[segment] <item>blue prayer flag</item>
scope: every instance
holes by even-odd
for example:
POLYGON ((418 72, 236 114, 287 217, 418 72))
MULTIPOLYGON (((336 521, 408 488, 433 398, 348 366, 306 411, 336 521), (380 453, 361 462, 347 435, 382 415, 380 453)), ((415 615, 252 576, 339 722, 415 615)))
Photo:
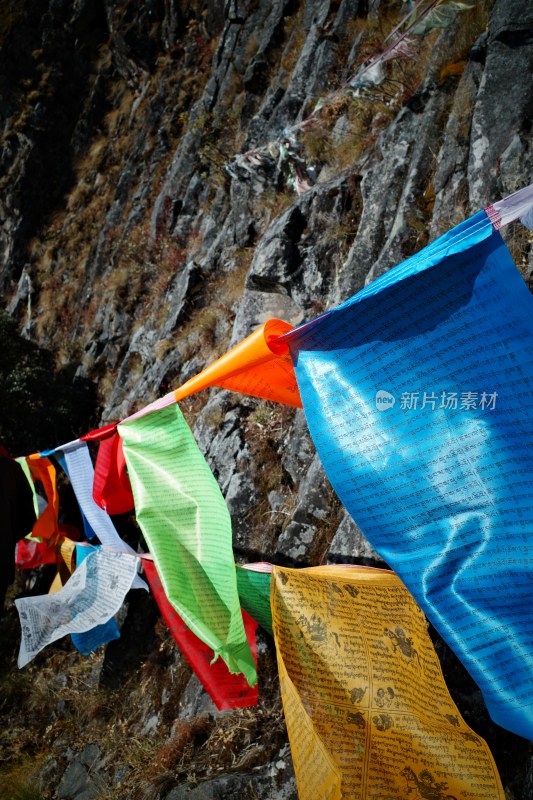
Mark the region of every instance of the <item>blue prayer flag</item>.
POLYGON ((439 632, 457 654, 481 688, 491 717, 500 725, 533 740, 533 494, 531 488, 533 464, 533 299, 487 214, 481 211, 332 311, 284 336, 290 347, 309 428, 332 485, 371 543, 405 583, 439 632))

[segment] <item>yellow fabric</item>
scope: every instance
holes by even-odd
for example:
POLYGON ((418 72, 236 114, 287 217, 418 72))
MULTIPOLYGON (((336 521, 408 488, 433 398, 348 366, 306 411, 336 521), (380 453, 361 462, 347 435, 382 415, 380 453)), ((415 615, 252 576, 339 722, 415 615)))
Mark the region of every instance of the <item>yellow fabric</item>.
POLYGON ((75 548, 75 543, 68 539, 61 540, 58 556, 58 570, 51 585, 48 594, 56 593, 61 590, 75 568, 74 558, 75 548))
POLYGON ((398 577, 389 571, 334 566, 296 570, 273 567, 271 600, 282 696, 298 786, 299 800, 404 800, 408 797, 441 800, 504 800, 504 794, 494 761, 486 743, 466 725, 448 692, 434 648, 428 635, 426 619, 398 577))

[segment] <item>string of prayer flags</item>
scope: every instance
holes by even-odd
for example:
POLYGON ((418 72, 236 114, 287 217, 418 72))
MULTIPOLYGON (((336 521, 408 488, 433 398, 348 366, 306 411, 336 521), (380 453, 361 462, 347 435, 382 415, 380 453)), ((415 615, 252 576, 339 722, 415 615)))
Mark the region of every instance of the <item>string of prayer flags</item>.
POLYGON ((215 386, 292 406, 301 407, 301 402, 290 356, 287 346, 278 340, 281 335, 293 329, 288 323, 272 318, 198 375, 192 378, 175 391, 175 400, 178 402, 194 393, 209 387, 215 386))
MULTIPOLYGON (((81 509, 102 545, 120 552, 135 555, 135 551, 125 542, 121 539, 109 515, 94 501, 92 493, 94 478, 94 469, 86 442, 79 440, 62 446, 61 451, 65 459, 68 474, 75 494, 81 509)), ((147 589, 146 583, 136 575, 133 588, 142 588, 147 589)))
MULTIPOLYGON (((219 710, 225 710, 255 706, 258 701, 258 685, 251 687, 243 675, 230 673, 225 663, 220 658, 213 663, 214 652, 190 630, 170 604, 163 588, 153 561, 148 558, 143 558, 142 563, 150 587, 165 621, 174 639, 196 675, 219 710)), ((257 665, 257 649, 256 638, 257 622, 243 610, 243 620, 247 639, 255 662, 257 665)))
MULTIPOLYGON (((88 545, 79 545, 66 537, 61 543, 57 560, 58 571, 49 590, 49 594, 57 593, 62 589, 74 571, 85 559, 91 553, 101 548, 88 545)), ((71 635, 71 639, 76 649, 84 655, 88 655, 100 646, 120 637, 120 631, 113 616, 112 616, 108 621, 98 625, 94 628, 85 632, 71 635)))
POLYGON ((49 461, 47 453, 55 453, 48 450, 46 454, 41 452, 39 459, 36 454, 31 460, 23 458, 17 459, 28 481, 32 493, 34 507, 37 513, 37 520, 50 507, 52 512, 45 524, 47 528, 57 528, 56 532, 43 540, 34 538, 35 530, 40 530, 34 526, 32 532, 17 545, 15 564, 18 568, 31 569, 44 564, 57 564, 58 571, 50 588, 50 594, 58 591, 69 576, 72 570, 70 563, 73 541, 79 538, 79 532, 73 525, 58 522, 59 506, 59 498, 56 486, 56 467, 49 461), (52 497, 52 507, 36 491, 31 470, 46 489, 48 499, 52 497))
POLYGON ((533 362, 533 299, 487 214, 482 210, 327 314, 283 337, 289 344, 311 434, 333 487, 370 542, 408 587, 437 630, 457 654, 480 687, 491 716, 499 725, 533 740, 533 580, 531 477, 533 466, 533 362))
MULTIPOLYGON (((120 637, 120 630, 113 615, 106 621, 83 633, 73 633, 70 638, 77 650, 83 655, 87 655, 95 650, 100 646, 105 644, 120 637)), ((99 549, 88 545, 76 545, 75 549, 76 555, 77 569, 81 565, 88 556, 99 549)))
MULTIPOLYGON (((20 466, 25 476, 31 491, 33 504, 36 518, 40 515, 40 511, 37 494, 31 471, 26 458, 24 457, 20 457, 15 459, 14 459, 20 466)), ((30 529, 28 535, 32 534, 30 529)))
POLYGON ((113 615, 108 621, 98 625, 83 633, 71 633, 71 639, 73 644, 82 655, 86 656, 95 651, 99 647, 119 638, 120 638, 120 630, 113 615))
POLYGON ((241 565, 236 565, 237 584, 239 597, 242 607, 255 619, 264 630, 273 636, 272 625, 272 616, 270 606, 270 586, 272 565, 264 563, 241 565))
POLYGON ((373 800, 377 798, 400 800, 410 796, 436 799, 504 800, 505 796, 494 761, 486 743, 466 725, 447 690, 422 612, 399 579, 392 572, 358 567, 321 567, 297 570, 272 567, 272 610, 282 698, 300 800, 373 800))
POLYGON ((49 540, 42 541, 38 541, 29 536, 20 540, 17 545, 15 563, 18 568, 23 569, 32 569, 44 564, 53 564, 57 562, 56 549, 54 544, 51 544, 49 540))
POLYGON ((58 536, 58 525, 59 499, 56 486, 56 469, 48 457, 41 457, 40 453, 31 454, 27 459, 27 463, 32 477, 34 481, 40 481, 46 494, 47 506, 40 514, 32 530, 32 536, 36 539, 40 538, 47 539, 58 536))
POLYGON ((15 599, 21 623, 22 635, 18 661, 19 668, 25 666, 47 645, 68 634, 82 633, 108 621, 120 608, 137 575, 138 559, 127 554, 101 550, 90 554, 74 572, 63 588, 55 594, 15 599))
POLYGON ((95 442, 99 442, 113 435, 116 431, 116 423, 110 423, 108 424, 96 429, 94 429, 83 435, 79 437, 81 441, 89 442, 91 441, 95 442))
POLYGON ((137 521, 143 532, 169 602, 192 631, 214 651, 216 657, 221 656, 231 672, 243 672, 251 686, 257 679, 254 659, 247 641, 239 603, 232 546, 231 522, 223 496, 178 407, 174 405, 119 425, 118 430, 123 442, 124 452, 134 496, 137 521))
POLYGON ((174 404, 176 402, 174 390, 161 398, 159 398, 124 419, 123 422, 125 422, 139 418, 155 411, 160 410, 174 404))
POLYGON ((121 441, 116 430, 116 424, 112 423, 94 430, 80 437, 80 441, 89 441, 98 442, 98 451, 94 467, 93 498, 96 503, 110 515, 127 513, 133 510, 134 504, 133 497, 126 470, 121 441))

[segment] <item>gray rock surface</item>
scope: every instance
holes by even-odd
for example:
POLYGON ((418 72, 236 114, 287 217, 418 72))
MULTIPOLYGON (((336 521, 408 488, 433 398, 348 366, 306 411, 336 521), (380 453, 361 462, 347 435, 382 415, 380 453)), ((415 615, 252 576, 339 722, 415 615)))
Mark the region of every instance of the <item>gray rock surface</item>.
POLYGON ((360 529, 347 512, 345 512, 331 542, 328 554, 328 563, 334 564, 337 563, 356 563, 365 564, 373 566, 382 566, 384 562, 379 555, 374 550, 360 529))
POLYGON ((531 132, 531 115, 529 110, 533 103, 533 88, 530 81, 521 79, 533 69, 532 37, 533 25, 533 9, 527 0, 518 0, 509 4, 498 0, 494 6, 488 30, 484 68, 472 116, 468 171, 469 202, 472 209, 482 208, 495 198, 514 190, 509 188, 509 171, 504 168, 502 175, 501 160, 507 161, 509 148, 514 144, 522 152, 522 162, 513 179, 525 186, 532 181, 530 142, 531 132), (513 92, 508 90, 512 82, 513 92))
POLYGON ((101 758, 100 748, 96 744, 86 745, 83 751, 74 758, 65 771, 58 787, 56 795, 59 800, 96 800, 104 789, 102 780, 98 773, 99 762, 101 758))
POLYGON ((230 774, 211 780, 200 782, 195 785, 190 783, 181 785, 174 788, 165 796, 164 800, 229 800, 254 800, 258 797, 274 797, 278 800, 295 800, 297 796, 296 787, 290 754, 286 746, 275 760, 259 773, 255 772, 230 774))

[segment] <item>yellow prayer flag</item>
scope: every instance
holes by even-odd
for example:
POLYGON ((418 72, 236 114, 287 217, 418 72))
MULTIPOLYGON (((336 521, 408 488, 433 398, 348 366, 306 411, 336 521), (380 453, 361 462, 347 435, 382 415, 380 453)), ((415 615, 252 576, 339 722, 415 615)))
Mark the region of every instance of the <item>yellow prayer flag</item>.
POLYGON ((399 578, 391 572, 360 567, 333 566, 296 570, 274 567, 270 595, 283 701, 300 800, 406 800, 504 800, 504 794, 494 761, 485 741, 465 724, 445 685, 440 665, 428 634, 425 617, 399 578))
POLYGON ((75 542, 65 538, 61 542, 59 549, 59 556, 57 564, 58 570, 50 587, 49 594, 53 594, 60 591, 74 570, 74 564, 75 542))

